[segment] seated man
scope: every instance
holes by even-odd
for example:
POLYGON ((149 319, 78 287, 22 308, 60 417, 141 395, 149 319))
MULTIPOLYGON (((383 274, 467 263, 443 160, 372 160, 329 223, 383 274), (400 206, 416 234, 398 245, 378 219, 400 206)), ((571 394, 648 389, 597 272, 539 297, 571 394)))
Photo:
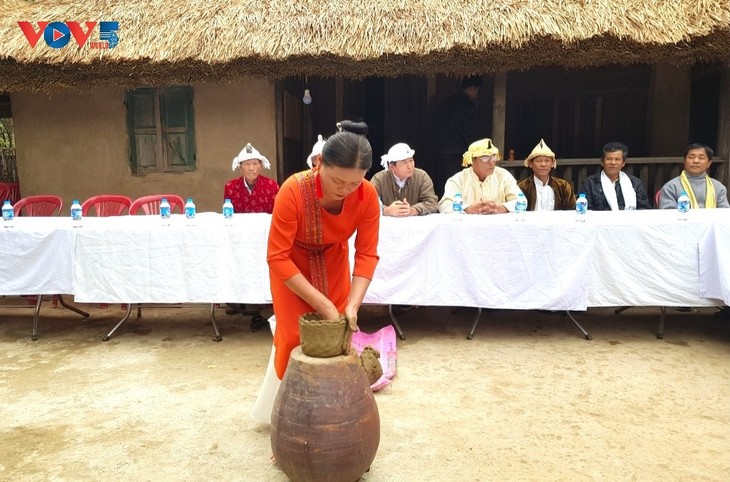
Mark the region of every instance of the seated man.
MULTIPOLYGON (((234 159, 232 163, 232 171, 239 170, 242 175, 224 184, 224 198, 230 199, 233 205, 235 213, 273 213, 274 199, 280 187, 276 181, 260 174, 262 168, 270 169, 270 161, 249 143, 248 143, 234 159)), ((252 315, 250 329, 257 332, 267 322, 261 314, 261 306, 252 305, 247 308, 244 304, 228 303, 227 314, 243 313, 245 315, 252 315)))
POLYGON ((375 188, 380 198, 382 213, 387 216, 404 217, 430 214, 438 212, 437 203, 438 199, 434 191, 432 180, 424 170, 415 167, 414 158, 415 151, 404 143, 397 143, 389 149, 388 153, 380 157, 384 170, 376 173, 370 181, 375 188))
POLYGON ((664 184, 660 192, 659 205, 660 209, 676 209, 677 201, 682 192, 686 192, 690 200, 691 209, 706 208, 726 208, 730 207, 727 196, 727 188, 715 179, 711 178, 707 173, 712 162, 713 150, 705 144, 695 143, 687 147, 684 154, 684 169, 681 174, 664 184))
POLYGON ((271 165, 267 158, 259 153, 249 142, 233 161, 232 166, 233 171, 239 170, 242 175, 224 184, 224 198, 230 199, 234 207, 234 213, 273 213, 274 198, 280 188, 276 181, 260 174, 262 168, 270 169, 271 165))
POLYGON ((622 172, 628 153, 628 149, 626 145, 616 142, 611 142, 604 146, 601 160, 602 170, 586 178, 580 192, 585 192, 588 203, 588 209, 594 211, 647 209, 651 208, 646 192, 641 182, 637 177, 622 172))
POLYGON ((550 171, 556 167, 555 155, 542 139, 524 161, 524 166, 531 168, 533 175, 519 182, 518 186, 527 199, 527 211, 574 210, 576 202, 574 191, 570 183, 562 179, 550 176, 550 171))
POLYGON ((453 201, 456 193, 461 193, 463 204, 463 212, 470 214, 493 214, 514 212, 517 196, 521 192, 514 177, 507 170, 495 165, 500 158, 499 151, 492 143, 491 139, 486 138, 472 143, 467 152, 462 155, 462 166, 467 167, 448 179, 445 186, 445 192, 438 206, 440 213, 453 213, 453 201))

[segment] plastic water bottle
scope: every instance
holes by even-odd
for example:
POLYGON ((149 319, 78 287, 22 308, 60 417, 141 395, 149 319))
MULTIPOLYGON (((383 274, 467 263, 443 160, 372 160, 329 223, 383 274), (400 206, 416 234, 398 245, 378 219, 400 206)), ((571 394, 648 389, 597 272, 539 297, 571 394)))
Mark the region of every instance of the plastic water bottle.
POLYGON ((194 224, 194 220, 196 213, 195 203, 194 205, 192 198, 187 198, 184 210, 185 212, 185 217, 189 225, 194 224))
POLYGON ((229 198, 225 198, 222 210, 225 226, 231 226, 234 212, 233 206, 229 198))
POLYGON ((519 193, 517 199, 515 206, 515 217, 516 221, 524 221, 525 217, 525 213, 527 209, 527 201, 523 193, 519 193))
POLYGON ((72 226, 75 228, 82 226, 82 207, 77 199, 73 199, 70 209, 70 211, 72 222, 72 226))
POLYGON ((457 214, 459 214, 463 213, 463 201, 462 196, 460 192, 457 192, 454 196, 452 207, 453 212, 457 214))
POLYGON ((171 208, 169 203, 166 198, 162 198, 160 204, 159 211, 160 209, 160 215, 162 222, 162 226, 169 226, 171 218, 171 208))
POLYGON ((677 205, 678 219, 681 220, 687 220, 689 215, 690 207, 690 201, 687 194, 684 190, 679 197, 677 201, 677 205))
POLYGON ((587 214, 588 207, 588 203, 586 197, 586 193, 580 193, 579 197, 576 201, 576 220, 579 222, 585 222, 587 214))
POLYGON ((12 227, 14 223, 14 210, 10 200, 5 200, 2 209, 3 226, 7 228, 12 227))

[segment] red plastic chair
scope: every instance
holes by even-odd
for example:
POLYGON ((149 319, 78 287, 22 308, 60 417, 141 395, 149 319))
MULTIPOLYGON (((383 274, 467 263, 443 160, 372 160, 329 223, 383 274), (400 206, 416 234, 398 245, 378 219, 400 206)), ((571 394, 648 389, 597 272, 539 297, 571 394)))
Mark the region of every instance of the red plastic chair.
POLYGON ((35 196, 28 196, 20 199, 14 206, 15 216, 55 216, 59 215, 63 207, 63 199, 54 195, 37 195, 35 196))
POLYGON ((659 209, 660 207, 660 200, 661 190, 657 190, 655 194, 655 208, 659 209))
POLYGON ((183 213, 185 202, 182 197, 172 194, 163 194, 159 195, 151 195, 140 197, 133 201, 129 210, 130 214, 134 215, 138 214, 141 208, 146 215, 153 214, 159 214, 159 206, 162 199, 166 198, 171 208, 171 213, 175 213, 177 209, 177 213, 183 213))
POLYGON ((8 183, 2 182, 0 185, 0 202, 4 202, 6 200, 10 200, 13 205, 20 199, 20 190, 19 183, 8 183))
POLYGON ((128 211, 132 204, 132 201, 129 197, 121 195, 98 195, 90 198, 83 202, 82 207, 82 216, 86 217, 91 209, 94 208, 95 215, 99 217, 118 216, 123 214, 128 211))

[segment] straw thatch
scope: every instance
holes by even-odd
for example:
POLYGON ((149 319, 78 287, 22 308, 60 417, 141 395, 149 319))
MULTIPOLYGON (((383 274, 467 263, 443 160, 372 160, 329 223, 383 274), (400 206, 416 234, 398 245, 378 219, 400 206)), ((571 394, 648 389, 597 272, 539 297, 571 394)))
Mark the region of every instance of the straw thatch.
POLYGON ((450 74, 485 73, 547 65, 574 67, 643 62, 687 63, 730 59, 730 0, 389 0, 378 3, 347 0, 202 0, 50 1, 0 0, 0 90, 47 89, 70 86, 161 84, 200 81, 225 81, 248 75, 278 78, 293 75, 361 77, 443 73, 450 74), (32 49, 16 23, 22 20, 119 21, 119 46, 109 50, 78 49, 73 43, 61 49, 50 49, 42 41, 32 49))

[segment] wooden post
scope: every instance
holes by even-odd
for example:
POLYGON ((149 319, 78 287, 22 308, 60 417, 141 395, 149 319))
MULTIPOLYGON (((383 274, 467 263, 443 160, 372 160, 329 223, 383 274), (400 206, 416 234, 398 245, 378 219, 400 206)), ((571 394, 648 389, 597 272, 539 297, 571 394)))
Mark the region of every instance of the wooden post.
POLYGON ((717 144, 716 148, 717 150, 716 155, 724 160, 724 167, 722 175, 717 179, 726 186, 730 186, 730 64, 726 64, 721 67, 720 91, 717 144))
POLYGON ((344 82, 342 76, 337 76, 335 80, 335 117, 336 123, 343 119, 344 101, 344 82))
POLYGON ((665 156, 681 156, 689 141, 689 126, 691 83, 691 66, 677 66, 662 64, 657 64, 651 66, 649 98, 649 107, 650 155, 654 157, 665 156))
POLYGON ((507 72, 500 72, 495 75, 494 82, 493 110, 492 119, 492 140, 495 146, 497 146, 504 157, 507 157, 508 148, 505 144, 506 114, 506 102, 507 72))

